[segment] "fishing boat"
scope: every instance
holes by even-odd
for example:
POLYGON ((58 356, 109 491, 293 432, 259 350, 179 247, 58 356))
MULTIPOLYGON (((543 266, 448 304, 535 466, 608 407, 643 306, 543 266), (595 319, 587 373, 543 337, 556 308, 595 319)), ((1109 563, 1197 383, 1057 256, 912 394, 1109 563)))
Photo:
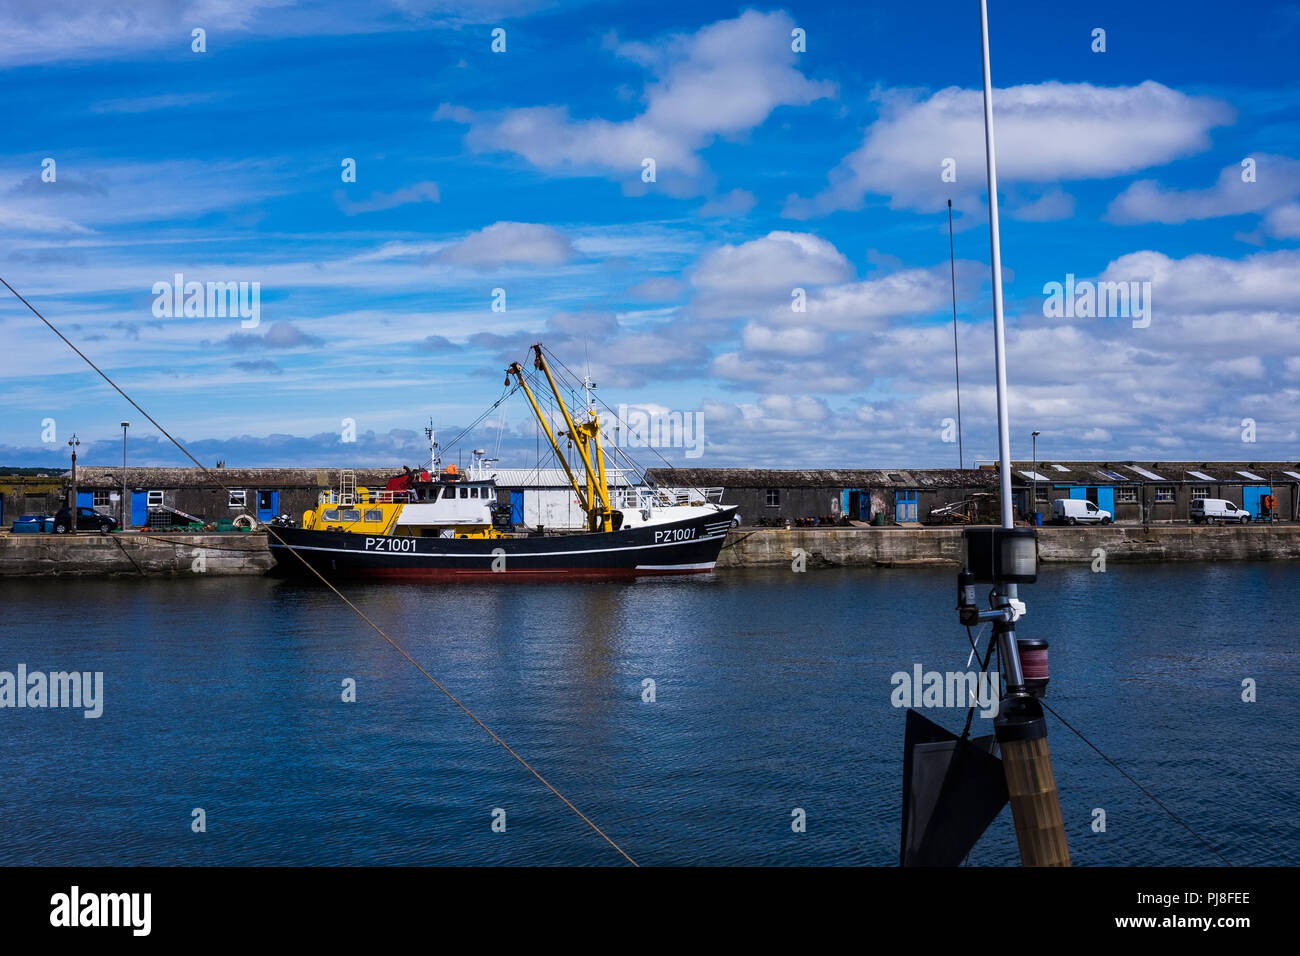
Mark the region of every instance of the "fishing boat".
POLYGON ((574 421, 540 344, 532 345, 534 381, 544 380, 566 428, 553 430, 519 362, 508 367, 506 382, 523 392, 586 517, 586 527, 576 532, 544 528, 520 529, 512 524, 509 504, 499 504, 494 480, 478 460, 465 475, 453 465, 441 469, 436 442, 432 442, 431 469, 394 476, 382 490, 358 486, 349 472, 342 473, 338 489, 323 492, 315 508, 304 513, 301 528, 276 527, 268 541, 278 575, 313 576, 313 570, 331 579, 381 579, 405 581, 462 580, 497 576, 509 579, 607 578, 710 573, 714 568, 737 508, 721 504, 722 489, 661 489, 647 486, 623 488, 612 496, 608 485, 601 422, 586 381, 588 399, 583 416, 574 421), (560 446, 561 438, 578 459, 572 466, 560 446))

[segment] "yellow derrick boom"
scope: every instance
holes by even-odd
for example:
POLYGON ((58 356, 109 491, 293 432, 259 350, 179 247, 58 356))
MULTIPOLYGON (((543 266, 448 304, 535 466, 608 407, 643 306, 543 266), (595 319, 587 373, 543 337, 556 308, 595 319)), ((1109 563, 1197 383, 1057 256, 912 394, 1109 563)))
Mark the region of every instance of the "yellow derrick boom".
POLYGON ((566 424, 567 431, 559 434, 569 438, 571 443, 577 450, 583 465, 585 482, 580 484, 559 446, 556 435, 552 431, 524 377, 522 367, 517 361, 507 368, 507 385, 512 375, 523 390, 548 441, 559 459, 583 510, 587 514, 589 530, 613 531, 612 511, 605 470, 599 418, 592 409, 587 409, 588 419, 576 425, 542 353, 541 344, 532 345, 535 368, 543 373, 566 424))

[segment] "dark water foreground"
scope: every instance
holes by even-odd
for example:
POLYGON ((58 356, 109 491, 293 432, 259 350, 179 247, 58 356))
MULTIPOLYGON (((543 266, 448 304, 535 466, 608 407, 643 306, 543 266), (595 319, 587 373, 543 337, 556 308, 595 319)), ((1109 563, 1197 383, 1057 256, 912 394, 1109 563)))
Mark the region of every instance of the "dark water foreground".
MULTIPOLYGON (((0 669, 103 671, 104 715, 86 720, 80 710, 0 709, 0 864, 617 864, 622 859, 331 595, 317 588, 266 579, 194 578, 0 581, 0 669), (191 833, 191 812, 206 810, 207 833, 191 833), (357 702, 340 701, 344 678, 356 679, 357 702), (506 833, 491 830, 493 809, 506 810, 506 833)), ((348 588, 358 604, 642 864, 896 864, 904 713, 889 703, 895 671, 965 670, 970 647, 955 621, 951 572, 851 571, 727 571, 709 579, 616 584, 348 588), (806 811, 807 832, 791 832, 792 809, 806 811), (656 681, 656 702, 642 701, 644 678, 656 681)), ((1237 864, 1299 863, 1300 566, 1290 563, 1049 570, 1025 593, 1031 612, 1020 633, 1052 640, 1051 704, 1237 864), (1258 702, 1241 702, 1246 677, 1258 683, 1258 702)), ((1215 858, 1055 720, 1048 723, 1075 865, 1215 864, 1215 858), (1097 808, 1106 813, 1106 833, 1090 829, 1097 808)), ((1003 812, 972 855, 972 864, 1016 862, 1009 812, 1003 812)), ((928 715, 958 730, 965 711, 933 710, 928 715)))

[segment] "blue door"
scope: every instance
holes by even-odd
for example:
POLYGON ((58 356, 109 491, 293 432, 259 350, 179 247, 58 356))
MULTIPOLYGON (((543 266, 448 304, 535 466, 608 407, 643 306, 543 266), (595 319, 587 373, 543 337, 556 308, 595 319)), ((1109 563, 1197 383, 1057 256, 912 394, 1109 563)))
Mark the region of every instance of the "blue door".
POLYGON ((917 522, 917 491, 896 491, 896 522, 917 522))
POLYGON ((1250 512, 1252 519, 1257 517, 1261 512, 1260 500, 1262 496, 1271 494, 1271 487, 1265 485, 1243 486, 1243 507, 1250 512))
POLYGON ((130 525, 139 527, 146 525, 148 520, 147 491, 131 491, 130 525))
POLYGON ((1107 487, 1100 487, 1097 491, 1097 504, 1100 509, 1110 512, 1113 517, 1115 513, 1114 506, 1114 489, 1107 487))
POLYGON ((258 520, 265 523, 276 517, 278 505, 278 491, 272 490, 255 491, 257 515, 258 520))
POLYGON ((524 493, 520 490, 510 490, 510 507, 511 511, 510 518, 512 524, 524 524, 524 493))
POLYGON ((1086 500, 1087 494, 1087 487, 1070 487, 1070 498, 1086 500))
POLYGON ((77 503, 78 507, 85 507, 89 508, 93 507, 93 491, 78 491, 77 496, 77 503))

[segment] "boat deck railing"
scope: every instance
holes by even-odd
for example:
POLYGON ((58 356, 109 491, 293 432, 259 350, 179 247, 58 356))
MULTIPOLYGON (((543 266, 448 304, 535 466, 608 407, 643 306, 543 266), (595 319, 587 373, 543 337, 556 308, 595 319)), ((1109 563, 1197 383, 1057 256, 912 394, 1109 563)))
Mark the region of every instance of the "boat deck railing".
POLYGON ((724 487, 712 487, 710 488, 639 488, 611 491, 612 502, 615 507, 621 510, 639 510, 651 507, 670 507, 708 502, 713 503, 721 503, 724 487))
POLYGON ((415 493, 410 490, 384 491, 372 491, 362 488, 351 494, 346 494, 332 490, 327 490, 320 493, 318 497, 318 505, 322 506, 331 505, 338 505, 349 506, 371 504, 409 503, 415 500, 415 493))

